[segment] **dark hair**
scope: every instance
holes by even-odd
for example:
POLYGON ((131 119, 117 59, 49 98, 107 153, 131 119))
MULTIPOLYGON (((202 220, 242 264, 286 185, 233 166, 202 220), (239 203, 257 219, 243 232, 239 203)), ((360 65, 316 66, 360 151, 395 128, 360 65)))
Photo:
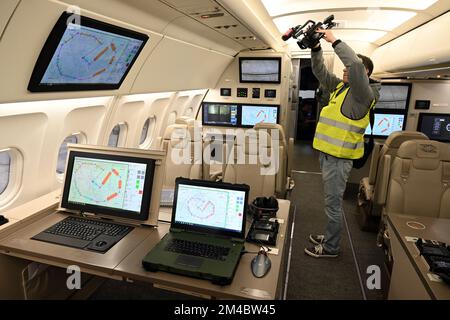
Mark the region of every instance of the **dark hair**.
POLYGON ((372 74, 374 67, 372 60, 366 56, 359 54, 356 55, 362 60, 362 61, 364 65, 368 71, 368 76, 370 77, 371 73, 372 74))

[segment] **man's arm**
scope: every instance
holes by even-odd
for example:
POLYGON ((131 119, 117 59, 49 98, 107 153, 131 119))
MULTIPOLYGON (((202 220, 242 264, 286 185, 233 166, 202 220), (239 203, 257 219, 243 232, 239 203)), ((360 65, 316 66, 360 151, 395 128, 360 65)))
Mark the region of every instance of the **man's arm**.
POLYGON ((313 73, 325 89, 330 92, 334 91, 336 87, 342 80, 337 77, 333 74, 328 71, 325 65, 322 50, 319 44, 319 46, 311 50, 311 65, 313 73))
POLYGON ((355 53, 346 43, 336 40, 333 44, 336 53, 347 69, 348 71, 348 80, 354 96, 357 101, 365 105, 370 106, 372 102, 375 98, 374 93, 370 86, 366 68, 359 57, 355 53))

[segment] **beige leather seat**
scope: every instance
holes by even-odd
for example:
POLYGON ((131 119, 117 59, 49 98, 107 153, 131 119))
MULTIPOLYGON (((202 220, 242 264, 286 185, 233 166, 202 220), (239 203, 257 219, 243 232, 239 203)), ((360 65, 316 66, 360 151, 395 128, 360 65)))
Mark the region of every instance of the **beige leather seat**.
POLYGON ((183 177, 193 179, 202 179, 202 169, 201 146, 199 155, 195 153, 195 145, 196 143, 201 145, 201 136, 197 130, 195 132, 193 122, 191 125, 179 124, 174 124, 167 127, 163 138, 162 149, 166 150, 167 152, 165 175, 163 186, 165 188, 170 188, 174 187, 176 177, 183 177))
POLYGON ((293 153, 294 139, 290 138, 288 142, 287 142, 284 131, 282 126, 278 124, 260 123, 254 126, 255 131, 263 130, 267 132, 272 140, 273 141, 276 139, 279 146, 278 152, 279 162, 279 170, 276 176, 276 183, 275 190, 278 196, 282 198, 286 197, 286 191, 291 190, 294 186, 294 182, 291 178, 291 174, 293 158, 293 153))
POLYGON ((378 221, 381 214, 381 207, 377 205, 379 195, 382 194, 381 184, 377 183, 381 174, 391 168, 385 168, 381 161, 385 155, 389 155, 395 157, 400 147, 405 141, 414 140, 428 140, 428 137, 424 133, 413 131, 399 131, 393 133, 388 137, 383 145, 377 142, 372 153, 369 176, 362 179, 360 183, 358 197, 359 221, 361 229, 366 230, 373 230, 378 228, 378 221))
POLYGON ((245 139, 237 137, 234 143, 234 147, 227 162, 224 174, 223 181, 231 183, 244 183, 250 186, 250 191, 249 202, 253 201, 256 197, 264 196, 268 197, 275 194, 276 174, 275 170, 271 170, 275 164, 270 162, 271 155, 271 138, 263 133, 263 137, 267 142, 263 151, 259 149, 260 145, 258 135, 255 130, 247 130, 245 139))
POLYGON ((381 193, 379 203, 384 206, 384 210, 385 214, 396 213, 402 214, 424 216, 450 219, 450 145, 434 141, 413 140, 403 143, 398 151, 397 155, 394 159, 390 156, 386 156, 383 161, 385 166, 391 167, 390 162, 393 162, 390 174, 384 173, 381 177, 381 183, 387 191, 386 193, 381 193))
POLYGON ((388 264, 392 262, 390 243, 390 237, 387 231, 387 224, 386 219, 389 214, 402 214, 416 216, 424 216, 450 219, 450 145, 434 141, 413 140, 402 143, 395 157, 387 155, 381 160, 385 168, 392 168, 384 171, 380 176, 381 192, 378 198, 378 204, 383 206, 382 217, 377 241, 379 246, 384 248, 388 264))

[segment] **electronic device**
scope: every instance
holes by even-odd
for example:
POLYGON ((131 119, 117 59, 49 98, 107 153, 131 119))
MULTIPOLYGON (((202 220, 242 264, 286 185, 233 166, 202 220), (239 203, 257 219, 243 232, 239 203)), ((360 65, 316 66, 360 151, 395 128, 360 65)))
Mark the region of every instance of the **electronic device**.
POLYGON ((74 15, 73 13, 64 12, 59 19, 50 34, 39 56, 35 66, 27 89, 32 92, 99 90, 111 90, 118 89, 121 85, 149 38, 147 35, 86 17, 74 15))
POLYGON ((376 112, 381 109, 384 110, 392 110, 404 110, 405 114, 408 110, 411 91, 411 83, 382 83, 380 90, 380 96, 375 106, 375 110, 376 112))
POLYGON ((213 103, 203 103, 202 108, 202 121, 203 125, 218 126, 225 126, 234 127, 238 126, 238 104, 213 103))
POLYGON ((428 240, 420 238, 415 243, 417 248, 427 263, 430 271, 439 275, 446 283, 450 284, 450 246, 442 242, 434 240, 428 240))
POLYGON ((36 235, 31 239, 72 247, 100 252, 105 252, 129 233, 134 228, 123 223, 103 222, 99 218, 104 217, 110 220, 117 218, 122 218, 127 221, 140 223, 148 219, 152 194, 153 182, 156 160, 149 157, 140 157, 126 156, 115 149, 109 149, 103 152, 96 152, 87 146, 79 147, 74 150, 70 145, 63 191, 60 207, 64 212, 76 214, 57 223, 36 235), (85 215, 93 216, 88 219, 85 215))
POLYGON ((281 82, 281 57, 239 57, 239 74, 241 83, 277 83, 277 84, 281 82))
POLYGON ((430 139, 443 142, 450 142, 450 114, 440 113, 420 113, 419 116, 417 130, 427 135, 430 139))
POLYGON ((263 277, 270 271, 271 267, 271 261, 264 249, 263 249, 252 259, 251 264, 251 270, 254 276, 258 278, 262 278, 263 277))
POLYGON ((305 24, 290 28, 282 37, 282 41, 286 41, 292 37, 298 40, 297 42, 298 46, 302 49, 312 48, 316 46, 324 36, 324 34, 317 32, 317 29, 331 29, 337 25, 333 22, 334 18, 334 14, 325 19, 323 23, 321 22, 315 22, 309 19, 305 24))
POLYGON ((426 110, 430 109, 431 100, 416 100, 415 103, 415 109, 420 110, 426 110))
POLYGON ((260 90, 261 92, 260 88, 253 88, 252 91, 252 98, 255 99, 259 99, 260 97, 260 90))
POLYGON ((0 215, 0 226, 9 222, 9 220, 5 217, 2 215, 0 215))
POLYGON ((209 280, 216 284, 223 285, 231 283, 244 248, 245 230, 245 213, 247 209, 249 186, 245 185, 198 180, 192 180, 184 178, 177 178, 175 182, 175 194, 170 231, 142 260, 143 267, 149 271, 166 271, 209 280))
POLYGON ((241 105, 241 127, 252 127, 258 123, 264 123, 277 124, 279 120, 279 106, 269 105, 241 105))
POLYGON ((274 98, 272 99, 276 98, 277 94, 275 89, 266 89, 265 92, 265 98, 274 98))
POLYGON ((221 88, 220 91, 220 95, 223 96, 230 97, 232 94, 231 88, 221 88))
POLYGON ((246 88, 237 88, 237 97, 242 98, 247 98, 248 96, 248 89, 246 88))
MULTIPOLYGON (((380 112, 379 110, 375 109, 375 118, 373 132, 373 136, 379 138, 387 138, 391 133, 404 130, 406 123, 406 118, 405 114, 401 112, 397 113, 384 113, 385 111, 380 112)), ((370 136, 371 131, 371 127, 369 123, 369 125, 366 129, 365 134, 370 136)), ((390 112, 395 112, 394 110, 390 112)))
POLYGON ((280 105, 268 105, 246 104, 216 103, 214 102, 204 102, 202 105, 202 124, 205 126, 216 126, 233 127, 250 128, 259 123, 271 123, 275 124, 279 123, 280 109, 280 105))
POLYGON ((259 220, 254 219, 246 238, 246 241, 254 243, 274 246, 276 245, 279 228, 279 224, 276 219, 272 220, 267 219, 259 220))

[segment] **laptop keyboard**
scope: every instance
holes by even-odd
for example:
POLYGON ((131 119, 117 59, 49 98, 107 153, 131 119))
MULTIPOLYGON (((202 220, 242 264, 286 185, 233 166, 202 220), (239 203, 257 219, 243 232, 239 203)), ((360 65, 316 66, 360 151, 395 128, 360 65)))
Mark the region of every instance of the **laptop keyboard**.
POLYGON ((220 260, 224 261, 230 250, 229 248, 225 247, 218 246, 197 242, 185 241, 187 240, 172 239, 167 245, 165 249, 167 251, 178 253, 202 257, 216 260, 220 260))
POLYGON ((89 241, 91 241, 101 234, 102 234, 114 237, 127 233, 131 228, 131 227, 120 225, 99 221, 87 220, 73 217, 69 217, 61 221, 48 229, 44 231, 46 233, 78 239, 89 241))

